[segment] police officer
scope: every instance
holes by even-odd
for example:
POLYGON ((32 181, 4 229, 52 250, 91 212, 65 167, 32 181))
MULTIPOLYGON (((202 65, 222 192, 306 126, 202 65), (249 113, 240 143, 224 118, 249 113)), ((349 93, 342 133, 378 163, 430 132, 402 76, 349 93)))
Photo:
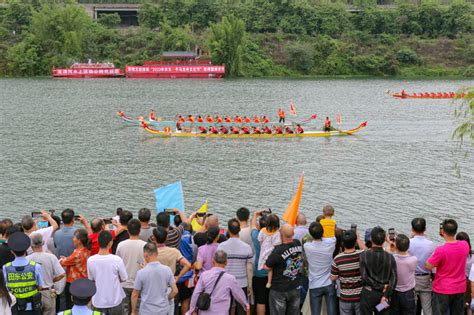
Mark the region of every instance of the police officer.
POLYGON ((77 279, 71 284, 70 289, 74 305, 71 310, 67 310, 57 314, 60 315, 102 315, 103 313, 96 311, 89 310, 88 305, 92 297, 96 292, 96 287, 93 281, 86 279, 77 279))
POLYGON ((16 297, 17 303, 12 308, 12 315, 41 315, 41 296, 40 292, 43 285, 43 279, 41 265, 29 260, 26 256, 27 250, 31 244, 30 238, 25 234, 21 232, 16 232, 9 237, 8 244, 16 258, 11 262, 3 266, 3 271, 7 288, 16 297))

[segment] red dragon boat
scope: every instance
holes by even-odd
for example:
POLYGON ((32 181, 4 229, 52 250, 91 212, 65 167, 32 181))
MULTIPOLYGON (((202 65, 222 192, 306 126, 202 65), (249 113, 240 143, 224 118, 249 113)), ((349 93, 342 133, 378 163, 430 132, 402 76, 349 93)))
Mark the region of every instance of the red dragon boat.
POLYGON ((52 68, 52 76, 55 78, 115 78, 122 77, 125 75, 124 71, 119 68, 116 68, 113 63, 75 63, 69 68, 52 68))
POLYGON ((182 51, 174 51, 172 52, 163 52, 159 61, 145 61, 142 66, 131 66, 127 65, 125 70, 127 78, 213 78, 222 78, 225 74, 225 65, 213 65, 208 56, 202 55, 198 55, 194 52, 182 51))

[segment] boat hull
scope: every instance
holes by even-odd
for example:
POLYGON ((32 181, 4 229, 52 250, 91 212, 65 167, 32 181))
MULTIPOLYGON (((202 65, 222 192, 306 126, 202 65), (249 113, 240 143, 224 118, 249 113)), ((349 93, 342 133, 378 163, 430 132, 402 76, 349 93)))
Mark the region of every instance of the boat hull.
POLYGON ((159 131, 152 128, 144 121, 141 125, 144 129, 144 130, 153 135, 163 137, 189 137, 212 138, 220 138, 241 139, 256 138, 260 139, 273 138, 290 138, 313 137, 325 137, 342 136, 346 136, 354 134, 363 129, 367 126, 367 122, 360 124, 359 127, 350 130, 344 131, 332 131, 328 132, 320 131, 307 131, 301 134, 218 134, 183 132, 169 132, 159 131))

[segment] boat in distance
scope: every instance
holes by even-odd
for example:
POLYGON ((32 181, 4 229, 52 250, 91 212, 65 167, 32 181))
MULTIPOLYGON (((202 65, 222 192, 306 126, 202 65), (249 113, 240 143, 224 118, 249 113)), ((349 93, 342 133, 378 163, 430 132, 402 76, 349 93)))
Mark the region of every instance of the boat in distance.
POLYGON ((443 92, 445 93, 440 92, 436 93, 432 92, 432 93, 427 92, 423 93, 416 93, 410 94, 404 93, 404 91, 400 92, 392 93, 389 91, 386 92, 393 97, 403 99, 446 99, 463 98, 465 97, 465 93, 460 94, 453 92, 443 92))
POLYGON ((324 131, 306 131, 303 133, 263 134, 265 133, 255 134, 252 133, 248 134, 234 134, 230 133, 226 134, 218 133, 219 134, 207 133, 176 131, 178 132, 171 131, 165 132, 166 131, 161 131, 151 128, 147 122, 143 121, 141 125, 144 130, 151 134, 162 137, 191 137, 214 138, 261 138, 285 138, 308 137, 323 137, 342 136, 346 136, 354 134, 363 129, 367 126, 367 121, 362 123, 356 128, 348 130, 342 131, 337 130, 328 132, 324 131))

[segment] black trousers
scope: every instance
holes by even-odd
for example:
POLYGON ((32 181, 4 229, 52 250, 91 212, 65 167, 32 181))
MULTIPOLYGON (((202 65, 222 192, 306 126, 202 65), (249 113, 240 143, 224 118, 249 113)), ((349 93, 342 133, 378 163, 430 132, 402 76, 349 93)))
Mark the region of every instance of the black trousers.
POLYGON ((390 314, 390 310, 389 308, 385 309, 380 312, 376 311, 376 306, 380 303, 383 293, 381 292, 372 290, 372 291, 369 290, 364 287, 361 293, 360 306, 360 312, 362 315, 383 314, 390 314))
POLYGON ((12 314, 13 315, 42 315, 42 311, 41 310, 31 311, 18 311, 15 305, 11 308, 12 314))
POLYGON ((416 301, 414 289, 404 292, 394 291, 394 292, 391 298, 391 315, 416 315, 416 301))
POLYGON ((464 314, 464 293, 456 294, 441 294, 433 292, 432 301, 433 315, 442 315, 449 314, 453 315, 458 314, 464 314))
POLYGON ((283 123, 281 122, 285 123, 285 118, 284 117, 280 117, 279 119, 279 123, 283 123))
POLYGON ((64 294, 65 292, 66 308, 67 309, 71 309, 74 305, 72 301, 72 297, 70 293, 70 287, 71 283, 67 282, 66 284, 64 294))

